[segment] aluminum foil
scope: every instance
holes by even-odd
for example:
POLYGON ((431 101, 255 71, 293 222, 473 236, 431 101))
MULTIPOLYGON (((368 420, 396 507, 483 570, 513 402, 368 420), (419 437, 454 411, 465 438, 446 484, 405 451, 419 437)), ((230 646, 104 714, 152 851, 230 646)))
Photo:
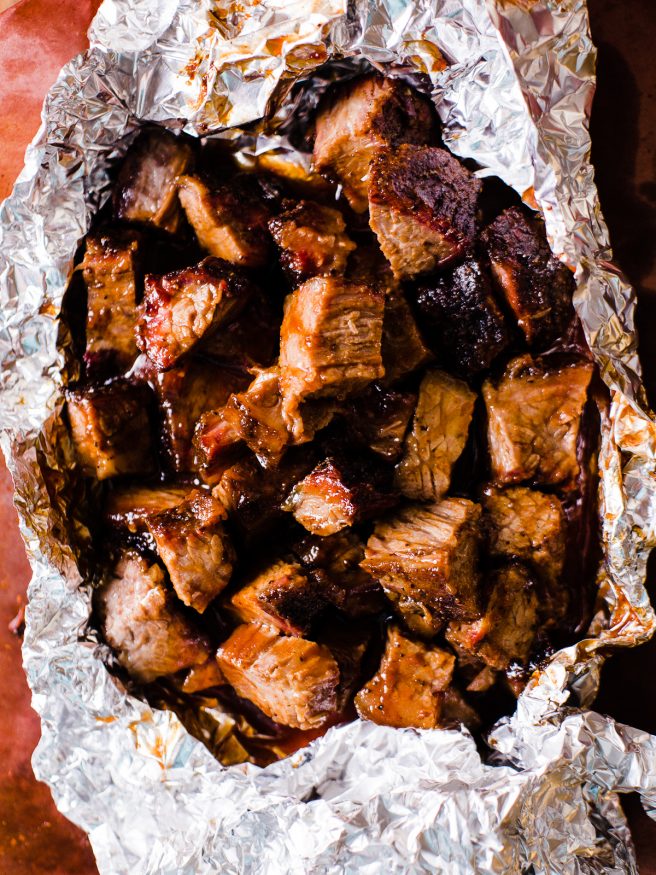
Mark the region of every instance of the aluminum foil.
POLYGON ((595 54, 583 0, 228 0, 105 0, 90 30, 91 50, 65 66, 44 103, 43 120, 11 197, 0 208, 0 326, 2 445, 15 480, 16 503, 34 574, 30 588, 23 658, 44 732, 33 761, 38 777, 48 782, 61 811, 88 831, 102 873, 423 873, 636 873, 633 845, 616 794, 638 790, 650 815, 656 812, 656 739, 587 710, 594 697, 603 658, 613 646, 636 645, 652 634, 656 622, 644 588, 647 555, 656 542, 656 429, 645 401, 637 358, 633 292, 614 267, 589 160, 588 116, 593 92, 595 54), (157 710, 134 696, 108 671, 109 653, 88 628, 93 573, 85 565, 84 513, 71 448, 60 418, 63 381, 73 368, 65 326, 57 319, 77 247, 108 192, 108 172, 144 120, 201 135, 217 135, 248 123, 250 155, 269 148, 289 149, 289 127, 328 80, 364 63, 429 81, 448 145, 458 155, 477 160, 481 175, 498 175, 544 213, 553 250, 577 271, 576 306, 612 400, 602 426, 600 512, 604 552, 596 614, 586 639, 558 653, 531 680, 514 713, 492 730, 484 759, 468 732, 394 730, 359 721, 337 728, 296 755, 263 769, 247 763, 223 768, 171 711, 157 710))

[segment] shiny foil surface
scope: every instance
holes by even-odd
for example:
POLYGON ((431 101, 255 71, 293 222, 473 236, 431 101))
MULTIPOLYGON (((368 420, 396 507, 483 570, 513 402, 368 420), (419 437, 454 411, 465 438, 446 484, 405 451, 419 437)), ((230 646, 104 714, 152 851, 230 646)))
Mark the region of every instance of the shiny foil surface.
MULTIPOLYGON (((654 633, 655 620, 644 586, 648 552, 656 542, 656 427, 646 406, 637 357, 633 292, 614 267, 589 160, 588 116, 594 88, 595 53, 582 0, 105 0, 90 30, 91 49, 65 66, 43 105, 43 120, 11 197, 0 206, 0 328, 2 444, 14 477, 21 525, 33 569, 23 657, 44 733, 34 758, 36 775, 50 785, 60 810, 89 832, 101 873, 121 875, 196 875, 200 873, 490 873, 636 873, 630 836, 616 794, 638 789, 650 814, 656 816, 656 739, 585 709, 593 702, 603 659, 614 646, 634 646, 654 633), (497 175, 543 212, 553 251, 577 272, 576 306, 612 401, 602 424, 600 511, 603 552, 595 617, 584 640, 555 654, 532 678, 512 716, 493 727, 484 759, 468 732, 395 730, 360 721, 336 728, 298 753, 263 769, 247 762, 223 767, 171 711, 155 709, 128 692, 110 672, 111 654, 88 627, 93 574, 86 564, 84 511, 71 445, 61 420, 62 386, 75 369, 65 325, 58 318, 77 248, 108 193, 109 171, 145 120, 201 136, 236 136, 245 162, 266 151, 291 152, 290 137, 330 79, 349 74, 366 62, 392 73, 429 82, 450 150, 479 164, 479 175, 497 175)), ((231 718, 209 705, 197 732, 231 761, 231 718)))

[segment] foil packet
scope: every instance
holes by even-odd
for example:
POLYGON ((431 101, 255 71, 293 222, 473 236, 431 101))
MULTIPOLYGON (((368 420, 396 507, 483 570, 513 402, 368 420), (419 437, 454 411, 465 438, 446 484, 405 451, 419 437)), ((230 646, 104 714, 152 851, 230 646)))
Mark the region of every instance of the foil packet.
MULTIPOLYGON (((0 206, 0 389, 3 414, 1 442, 13 476, 21 527, 34 573, 29 591, 23 659, 44 733, 33 758, 36 775, 50 785, 59 809, 88 832, 102 873, 229 873, 617 873, 638 872, 630 836, 617 794, 638 790, 649 813, 656 817, 656 738, 588 710, 596 693, 602 661, 614 646, 635 646, 652 635, 656 621, 644 587, 648 553, 656 542, 656 426, 646 405, 636 347, 633 292, 614 267, 589 160, 588 118, 594 87, 594 54, 584 0, 106 0, 90 29, 91 49, 64 67, 44 103, 42 126, 30 148, 12 195, 0 206), (330 80, 366 65, 429 82, 448 147, 457 155, 476 160, 480 176, 497 175, 543 213, 553 251, 577 272, 576 307, 612 401, 602 422, 600 506, 603 553, 596 612, 586 639, 557 653, 530 680, 513 715, 492 728, 484 759, 468 732, 395 730, 360 721, 331 729, 306 749, 263 769, 248 763, 223 767, 170 710, 158 710, 129 693, 108 668, 110 653, 88 626, 93 576, 78 546, 85 538, 84 508, 70 444, 61 419, 63 384, 75 371, 65 321, 59 318, 77 247, 108 195, 111 168, 142 124, 152 121, 199 136, 239 137, 243 156, 293 151, 289 132, 330 80)), ((212 744, 231 738, 230 720, 215 713, 212 744)))

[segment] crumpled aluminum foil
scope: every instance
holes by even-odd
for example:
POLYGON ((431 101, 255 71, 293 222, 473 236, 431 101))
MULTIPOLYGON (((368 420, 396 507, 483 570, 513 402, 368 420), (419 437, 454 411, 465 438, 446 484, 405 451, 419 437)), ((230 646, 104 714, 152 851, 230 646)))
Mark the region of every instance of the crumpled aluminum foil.
POLYGON ((48 782, 61 811, 88 831, 102 873, 421 873, 636 873, 633 845, 616 794, 638 790, 649 813, 656 817, 656 739, 584 709, 593 701, 603 657, 611 646, 635 645, 651 635, 656 624, 644 587, 647 554, 656 541, 656 429, 646 405, 637 360, 633 292, 610 262, 611 254, 590 165, 587 120, 594 87, 594 57, 584 0, 218 0, 105 0, 90 30, 91 50, 65 66, 44 104, 43 122, 11 197, 0 206, 0 386, 3 410, 1 443, 15 480, 16 502, 33 571, 23 657, 44 732, 33 761, 38 777, 48 782), (556 654, 521 694, 516 713, 493 729, 486 763, 467 732, 394 730, 359 721, 330 731, 308 748, 263 770, 250 764, 222 767, 170 711, 157 710, 129 694, 105 666, 110 654, 88 628, 92 576, 83 562, 85 530, 71 448, 60 418, 63 375, 71 372, 66 330, 57 318, 78 245, 108 193, 108 170, 145 119, 200 135, 269 119, 249 126, 251 155, 274 145, 286 150, 289 122, 326 80, 324 62, 338 57, 429 77, 448 146, 458 155, 477 159, 481 175, 496 174, 544 212, 553 250, 576 270, 578 288, 575 303, 613 402, 602 425, 601 518, 605 561, 599 575, 598 610, 585 640, 556 654), (265 128, 279 139, 262 140, 265 128))

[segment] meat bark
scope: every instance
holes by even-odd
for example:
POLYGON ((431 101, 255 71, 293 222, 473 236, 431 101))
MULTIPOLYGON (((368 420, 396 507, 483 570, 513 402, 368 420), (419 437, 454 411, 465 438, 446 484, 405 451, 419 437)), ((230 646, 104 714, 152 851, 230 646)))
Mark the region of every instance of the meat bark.
POLYGON ((109 493, 104 510, 104 517, 107 523, 120 532, 136 534, 147 531, 147 520, 149 516, 171 509, 182 503, 189 491, 189 487, 172 484, 160 484, 152 485, 130 484, 117 487, 109 493))

